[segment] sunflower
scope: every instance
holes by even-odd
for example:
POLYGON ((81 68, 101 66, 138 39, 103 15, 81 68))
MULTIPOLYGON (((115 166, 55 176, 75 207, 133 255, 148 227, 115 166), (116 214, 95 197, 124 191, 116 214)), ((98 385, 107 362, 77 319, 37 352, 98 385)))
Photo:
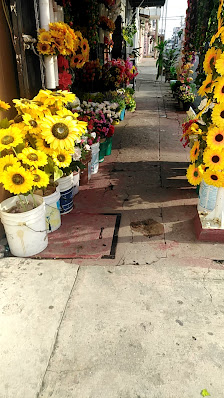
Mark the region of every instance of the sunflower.
POLYGON ((211 148, 208 148, 204 151, 203 160, 206 166, 210 168, 210 170, 222 170, 224 167, 224 151, 209 149, 211 148))
POLYGON ((34 182, 34 185, 39 188, 41 188, 46 187, 49 183, 49 177, 45 172, 38 169, 37 169, 33 171, 32 174, 34 182))
POLYGON ((195 186, 200 184, 202 179, 203 174, 202 170, 198 167, 196 167, 195 162, 188 167, 187 173, 186 175, 188 180, 190 184, 195 186))
POLYGON ((52 149, 50 146, 51 145, 47 143, 46 140, 40 137, 38 137, 36 141, 36 145, 37 149, 43 152, 48 155, 51 155, 53 150, 52 149))
POLYGON ((45 114, 49 113, 49 111, 43 103, 39 101, 36 101, 35 98, 33 100, 29 100, 25 98, 24 99, 17 100, 19 99, 14 99, 13 102, 15 104, 15 108, 16 108, 19 114, 24 114, 26 113, 31 115, 33 117, 32 118, 36 120, 37 117, 42 118, 43 118, 45 114))
POLYGON ((6 129, 0 129, 0 151, 4 150, 5 149, 11 149, 13 146, 14 148, 18 145, 23 142, 23 138, 20 129, 14 125, 13 125, 6 129))
POLYGON ((51 54, 51 47, 49 43, 46 43, 38 42, 37 47, 37 49, 40 54, 47 55, 51 54))
POLYGON ((0 110, 3 111, 8 110, 11 106, 7 103, 1 100, 0 101, 0 110))
POLYGON ((40 150, 36 150, 30 147, 26 148, 24 148, 22 152, 18 154, 18 158, 25 164, 27 164, 31 166, 38 167, 36 168, 43 166, 47 164, 47 155, 41 151, 40 150))
POLYGON ((207 146, 213 149, 220 149, 220 150, 224 148, 224 129, 222 128, 215 127, 209 130, 208 129, 207 140, 207 146))
POLYGON ((83 62, 85 63, 83 59, 83 55, 81 54, 76 54, 78 55, 73 55, 73 56, 70 61, 70 67, 73 68, 80 68, 84 65, 83 62))
POLYGON ((50 144, 51 148, 55 150, 60 149, 66 149, 68 150, 74 147, 74 142, 82 135, 83 131, 80 125, 80 128, 76 120, 69 120, 66 118, 62 118, 59 116, 46 116, 41 123, 42 133, 42 137, 50 144))
POLYGON ((221 104, 216 104, 213 109, 212 114, 212 120, 213 124, 214 124, 221 128, 224 128, 224 105, 223 103, 221 104))
POLYGON ((72 52, 73 52, 74 48, 73 39, 72 35, 67 31, 65 37, 65 45, 67 48, 68 49, 72 52))
POLYGON ((214 84, 211 72, 210 74, 208 74, 206 78, 202 84, 198 91, 198 94, 202 97, 206 94, 211 92, 213 87, 213 82, 214 84))
POLYGON ((81 39, 81 48, 83 56, 89 53, 89 48, 90 50, 89 46, 88 41, 87 39, 83 39, 82 41, 81 39))
POLYGON ((28 114, 24 114, 23 116, 22 114, 23 120, 26 126, 26 130, 29 131, 30 134, 36 135, 40 135, 41 131, 40 127, 39 127, 37 122, 36 120, 32 118, 32 116, 28 114))
POLYGON ((81 41, 83 40, 83 37, 81 32, 79 31, 75 31, 75 34, 78 40, 81 41))
POLYGON ((64 150, 60 150, 58 151, 54 151, 52 155, 52 157, 56 165, 61 168, 68 167, 72 161, 71 152, 64 150))
POLYGON ((76 118, 77 113, 74 113, 67 109, 68 108, 63 107, 63 108, 58 111, 57 110, 57 115, 63 118, 69 118, 73 120, 73 119, 77 119, 76 118))
POLYGON ((209 185, 212 185, 218 187, 223 187, 224 185, 224 180, 223 173, 218 171, 212 171, 208 169, 204 172, 203 177, 204 181, 209 185))
POLYGON ((6 171, 2 174, 2 182, 4 186, 5 189, 12 193, 16 195, 19 194, 25 194, 29 192, 32 188, 33 184, 33 177, 31 173, 23 168, 24 167, 18 167, 17 165, 13 165, 15 166, 8 167, 6 171))
POLYGON ((38 40, 43 43, 46 43, 50 44, 52 40, 52 37, 50 32, 45 30, 41 32, 38 37, 38 40))
POLYGON ((216 59, 215 67, 216 71, 221 75, 223 75, 224 73, 224 53, 222 54, 221 55, 217 61, 216 59))
POLYGON ((10 154, 11 155, 7 155, 1 158, 0 159, 0 178, 2 177, 2 173, 6 171, 8 167, 12 166, 17 165, 19 166, 20 164, 17 159, 14 155, 10 154))
POLYGON ((190 152, 190 158, 191 162, 193 162, 197 160, 199 156, 200 145, 199 141, 195 141, 193 146, 190 152))
POLYGON ((208 74, 213 72, 214 67, 217 60, 218 59, 220 58, 221 54, 221 50, 219 49, 217 50, 213 47, 211 47, 207 52, 205 56, 204 63, 203 62, 204 71, 208 74))
POLYGON ((217 79, 217 83, 215 84, 214 97, 215 98, 216 98, 218 103, 224 103, 224 77, 219 77, 221 78, 217 79))

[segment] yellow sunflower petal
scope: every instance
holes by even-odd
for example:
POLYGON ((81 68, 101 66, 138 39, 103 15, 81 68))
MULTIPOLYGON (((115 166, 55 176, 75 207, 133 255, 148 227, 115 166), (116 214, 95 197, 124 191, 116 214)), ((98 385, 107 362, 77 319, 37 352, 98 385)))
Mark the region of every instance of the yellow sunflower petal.
POLYGON ((224 126, 224 105, 223 103, 221 104, 216 104, 213 109, 212 114, 212 120, 213 124, 214 124, 219 127, 223 128, 224 126))
POLYGON ((31 166, 38 167, 36 168, 43 166, 47 164, 47 155, 39 150, 36 150, 32 148, 28 147, 29 148, 24 148, 22 152, 18 154, 18 158, 25 164, 27 164, 31 166))
POLYGON ((203 174, 201 169, 200 168, 195 166, 195 163, 189 166, 187 172, 187 178, 190 184, 196 186, 200 184, 202 179, 203 174))
POLYGON ((20 194, 25 194, 29 192, 32 189, 33 185, 33 177, 31 173, 27 170, 26 171, 23 167, 19 167, 16 165, 7 168, 7 170, 3 173, 2 178, 2 182, 4 186, 4 188, 15 195, 20 194))
POLYGON ((209 167, 210 170, 215 170, 219 171, 223 169, 224 167, 224 151, 219 151, 221 150, 207 148, 204 152, 203 159, 205 166, 209 167))
POLYGON ((221 150, 224 149, 224 128, 215 127, 210 129, 209 128, 207 135, 207 146, 213 149, 217 149, 221 150))
POLYGON ((191 162, 195 162, 198 159, 199 155, 200 145, 199 141, 195 141, 197 142, 194 142, 194 144, 190 152, 190 158, 191 162))
POLYGON ((218 187, 223 187, 224 185, 224 180, 223 173, 218 171, 212 171, 208 169, 204 172, 203 177, 204 181, 209 185, 212 185, 218 187))

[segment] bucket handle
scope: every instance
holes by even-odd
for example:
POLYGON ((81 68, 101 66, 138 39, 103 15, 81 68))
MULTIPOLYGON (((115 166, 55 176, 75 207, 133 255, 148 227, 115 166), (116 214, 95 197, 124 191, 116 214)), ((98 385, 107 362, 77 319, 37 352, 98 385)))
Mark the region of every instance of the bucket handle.
POLYGON ((21 226, 26 226, 26 227, 34 232, 40 232, 38 233, 47 232, 47 229, 41 231, 37 231, 32 228, 29 226, 24 222, 21 222, 16 225, 21 226))

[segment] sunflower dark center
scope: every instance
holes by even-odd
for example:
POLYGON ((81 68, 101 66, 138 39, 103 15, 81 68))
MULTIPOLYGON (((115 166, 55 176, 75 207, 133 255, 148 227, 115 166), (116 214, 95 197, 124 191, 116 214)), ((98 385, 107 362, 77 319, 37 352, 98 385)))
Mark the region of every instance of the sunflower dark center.
POLYGON ((10 135, 4 135, 6 136, 2 137, 1 142, 3 145, 8 145, 12 143, 13 143, 14 139, 14 137, 10 135))
POLYGON ((23 176, 21 174, 17 173, 13 175, 12 180, 15 185, 21 185, 23 184, 25 180, 23 176))
POLYGON ((224 87, 223 85, 221 92, 224 94, 224 87))
POLYGON ((65 160, 65 155, 61 154, 60 153, 57 157, 58 161, 60 162, 64 162, 65 160))
POLYGON ((210 66, 213 66, 214 62, 215 61, 214 56, 213 56, 210 61, 210 66))
POLYGON ((61 139, 65 139, 69 134, 69 129, 66 124, 62 123, 57 123, 53 125, 52 129, 52 133, 54 137, 60 140, 61 139))
POLYGON ((37 126, 37 122, 34 120, 30 120, 29 123, 32 127, 36 128, 37 126))
POLYGON ((28 154, 27 158, 31 161, 37 161, 38 160, 38 156, 34 153, 29 153, 31 154, 28 154))
POLYGON ((210 178, 215 181, 219 180, 218 179, 218 176, 214 174, 213 176, 212 174, 210 178))
POLYGON ((12 166, 14 165, 9 163, 5 165, 3 169, 3 171, 6 171, 8 167, 12 166))
POLYGON ((86 48, 86 44, 83 45, 83 50, 85 51, 87 47, 86 48))
POLYGON ((44 147, 49 148, 50 148, 50 144, 47 143, 46 140, 43 140, 43 143, 44 147))
POLYGON ((218 163, 220 161, 220 157, 218 155, 214 155, 213 157, 212 155, 212 162, 214 163, 218 163))
POLYGON ((43 44, 42 47, 42 51, 46 50, 48 48, 47 44, 43 44))
POLYGON ((79 58, 74 58, 74 63, 78 63, 79 62, 79 58))
POLYGON ((215 137, 215 141, 219 142, 223 141, 224 138, 222 134, 217 134, 215 137))
POLYGON ((198 177, 198 175, 199 175, 197 171, 194 171, 194 175, 193 173, 194 177, 198 177))
POLYGON ((38 174, 34 174, 34 182, 39 182, 41 178, 40 177, 38 174))

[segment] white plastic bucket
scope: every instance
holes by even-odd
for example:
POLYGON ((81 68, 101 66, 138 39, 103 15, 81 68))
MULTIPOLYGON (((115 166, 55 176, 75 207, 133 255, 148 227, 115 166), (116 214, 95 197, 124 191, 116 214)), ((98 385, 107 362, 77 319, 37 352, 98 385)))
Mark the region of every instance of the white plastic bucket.
MULTIPOLYGON (((34 194, 35 200, 38 205, 36 208, 23 213, 8 213, 7 211, 14 206, 19 200, 18 196, 11 197, 3 201, 0 205, 0 212, 1 220, 4 226, 6 235, 11 253, 15 256, 20 257, 27 257, 35 255, 43 251, 48 246, 48 238, 46 229, 45 214, 45 204, 42 197, 34 194)), ((30 194, 27 198, 30 202, 33 202, 33 198, 30 194)), ((21 196, 22 200, 23 196, 21 196)))
POLYGON ((45 203, 46 215, 46 228, 48 233, 56 231, 61 225, 60 203, 60 190, 58 186, 53 194, 43 197, 45 203))
POLYGON ((97 143, 93 144, 92 143, 91 149, 92 153, 91 166, 91 174, 96 174, 98 172, 99 166, 99 149, 100 151, 99 145, 100 145, 98 141, 97 143))
POLYGON ((80 171, 76 172, 73 172, 73 197, 78 194, 79 190, 79 185, 80 175, 80 171))
POLYGON ((60 193, 60 213, 62 214, 66 214, 70 212, 73 208, 73 174, 72 172, 69 176, 63 177, 57 180, 57 181, 59 185, 60 193))
POLYGON ((204 180, 201 181, 199 192, 199 198, 198 205, 197 207, 198 211, 205 211, 209 212, 215 209, 216 201, 218 190, 218 188, 214 186, 206 184, 204 180))

